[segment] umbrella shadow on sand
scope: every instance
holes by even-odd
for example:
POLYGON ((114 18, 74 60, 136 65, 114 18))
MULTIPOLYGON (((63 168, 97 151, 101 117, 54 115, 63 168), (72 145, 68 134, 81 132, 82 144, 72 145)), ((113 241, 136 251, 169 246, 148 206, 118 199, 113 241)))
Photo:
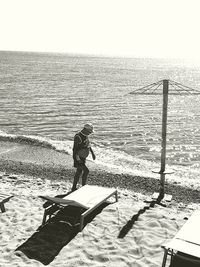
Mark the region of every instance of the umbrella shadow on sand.
MULTIPOLYGON (((79 226, 80 216, 86 209, 79 207, 70 206, 66 206, 66 207, 58 211, 56 215, 50 218, 43 226, 41 225, 33 235, 26 241, 15 250, 20 251, 24 253, 28 258, 37 260, 45 265, 50 264, 59 253, 61 249, 69 243, 79 232, 79 226)), ((96 215, 100 213, 109 203, 104 203, 101 205, 87 216, 84 221, 84 226, 92 221, 96 215)))
MULTIPOLYGON (((189 203, 199 203, 199 190, 179 185, 169 184, 171 183, 166 183, 165 187, 167 192, 172 195, 176 202, 176 203, 180 202, 184 200, 183 196, 187 196, 188 197, 187 202, 185 202, 186 207, 189 203)), ((149 201, 144 201, 144 202, 149 204, 150 205, 146 205, 130 218, 126 223, 121 229, 118 235, 118 238, 124 238, 129 232, 132 228, 135 223, 141 215, 145 213, 148 209, 154 208, 158 205, 162 206, 163 208, 167 206, 168 206, 169 203, 165 202, 163 204, 162 200, 162 196, 161 198, 159 194, 158 199, 149 201)), ((187 220, 187 217, 183 219, 187 220)))

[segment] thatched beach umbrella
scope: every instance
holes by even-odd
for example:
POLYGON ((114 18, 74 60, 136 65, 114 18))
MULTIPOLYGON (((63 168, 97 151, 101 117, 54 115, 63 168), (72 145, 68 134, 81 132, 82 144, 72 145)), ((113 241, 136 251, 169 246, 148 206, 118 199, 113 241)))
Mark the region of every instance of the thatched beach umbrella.
POLYGON ((156 172, 160 174, 160 185, 159 198, 161 199, 164 197, 165 193, 164 187, 165 185, 165 175, 169 173, 171 173, 171 171, 167 171, 165 168, 166 164, 166 147, 167 125, 167 121, 168 99, 168 94, 177 95, 189 95, 200 94, 200 91, 191 88, 183 85, 174 81, 169 80, 165 79, 149 85, 143 87, 130 92, 130 94, 149 95, 163 95, 162 119, 162 131, 161 152, 161 161, 160 170, 156 172))

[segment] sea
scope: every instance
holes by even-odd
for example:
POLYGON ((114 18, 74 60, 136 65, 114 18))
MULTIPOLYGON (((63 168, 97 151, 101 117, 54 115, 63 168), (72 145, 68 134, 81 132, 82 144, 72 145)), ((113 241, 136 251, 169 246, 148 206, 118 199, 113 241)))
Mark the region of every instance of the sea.
MULTIPOLYGON (((97 158, 96 162, 103 165, 131 171, 135 168, 141 168, 148 170, 155 166, 159 167, 161 158, 162 124, 162 116, 163 96, 162 89, 158 95, 136 94, 129 94, 135 90, 156 82, 168 79, 200 91, 200 65, 187 60, 173 59, 133 58, 108 57, 89 55, 77 55, 61 53, 48 53, 0 51, 0 141, 16 142, 20 144, 27 143, 56 150, 62 153, 72 154, 73 139, 76 132, 80 131, 85 123, 93 123, 95 132, 90 137, 91 143, 97 158)), ((167 113, 167 129, 166 164, 175 167, 200 169, 200 96, 194 94, 186 95, 181 93, 174 95, 169 93, 167 113)))

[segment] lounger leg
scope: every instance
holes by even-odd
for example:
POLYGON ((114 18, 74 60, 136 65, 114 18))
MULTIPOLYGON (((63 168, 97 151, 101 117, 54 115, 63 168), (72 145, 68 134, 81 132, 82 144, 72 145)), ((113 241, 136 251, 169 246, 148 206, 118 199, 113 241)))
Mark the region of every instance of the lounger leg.
POLYGON ((168 251, 169 250, 165 249, 163 260, 162 265, 162 267, 165 267, 166 265, 166 263, 168 251))
POLYGON ((116 192, 115 194, 116 202, 118 202, 118 193, 116 192))
POLYGON ((84 224, 84 216, 81 216, 80 219, 80 231, 82 231, 84 224))
POLYGON ((5 211, 5 207, 3 203, 0 203, 0 208, 3 214, 5 211))
POLYGON ((43 217, 42 224, 43 226, 45 224, 47 215, 47 211, 45 209, 43 217))

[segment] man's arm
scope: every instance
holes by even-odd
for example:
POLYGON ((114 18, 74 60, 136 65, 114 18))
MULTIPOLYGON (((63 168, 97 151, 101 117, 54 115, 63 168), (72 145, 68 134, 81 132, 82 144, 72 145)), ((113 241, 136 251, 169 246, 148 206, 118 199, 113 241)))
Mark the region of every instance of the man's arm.
POLYGON ((93 160, 97 159, 96 158, 96 157, 91 147, 90 146, 90 151, 92 155, 93 160))

